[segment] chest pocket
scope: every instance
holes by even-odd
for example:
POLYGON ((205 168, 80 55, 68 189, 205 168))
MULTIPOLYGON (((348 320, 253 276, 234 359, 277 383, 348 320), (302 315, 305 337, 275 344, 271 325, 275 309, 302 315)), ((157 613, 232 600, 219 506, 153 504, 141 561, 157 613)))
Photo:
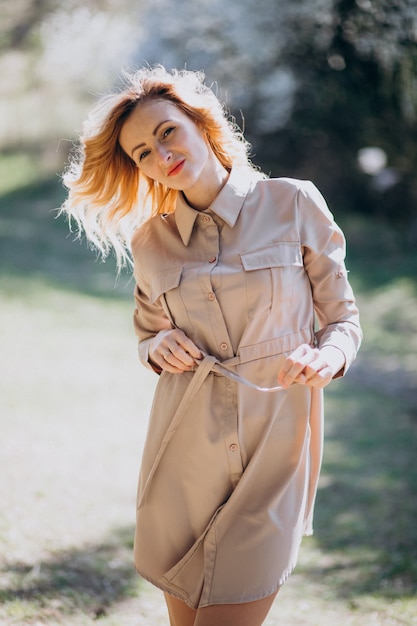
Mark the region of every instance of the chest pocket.
POLYGON ((289 310, 292 300, 297 274, 303 266, 303 262, 300 244, 296 242, 276 242, 241 254, 241 260, 245 271, 246 293, 248 312, 250 319, 262 312, 270 312, 278 307, 281 314, 285 310, 289 310))
POLYGON ((167 317, 171 322, 173 326, 180 328, 187 332, 191 331, 191 322, 181 294, 181 279, 183 271, 183 266, 177 266, 163 271, 153 276, 151 280, 150 299, 151 303, 155 303, 159 299, 167 317))

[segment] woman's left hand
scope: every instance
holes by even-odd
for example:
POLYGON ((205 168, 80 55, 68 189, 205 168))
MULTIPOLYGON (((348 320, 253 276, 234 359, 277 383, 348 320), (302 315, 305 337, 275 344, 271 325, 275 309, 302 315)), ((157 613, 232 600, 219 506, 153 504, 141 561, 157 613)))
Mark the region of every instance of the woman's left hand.
POLYGON ((306 384, 313 387, 322 388, 326 386, 332 379, 337 372, 343 367, 345 362, 343 353, 339 349, 332 346, 326 346, 321 349, 313 348, 307 344, 302 344, 286 358, 278 374, 278 383, 284 387, 289 387, 292 383, 306 384))

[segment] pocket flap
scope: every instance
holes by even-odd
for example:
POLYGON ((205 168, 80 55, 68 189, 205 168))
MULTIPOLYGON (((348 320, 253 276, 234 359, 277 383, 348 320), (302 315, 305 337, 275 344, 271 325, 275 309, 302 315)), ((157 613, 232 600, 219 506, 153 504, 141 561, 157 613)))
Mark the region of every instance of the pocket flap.
POLYGON ((151 303, 153 303, 164 293, 179 286, 183 269, 182 266, 172 268, 168 269, 163 272, 159 273, 152 277, 151 281, 150 298, 151 303))
POLYGON ((297 242, 276 242, 255 250, 244 253, 240 255, 244 267, 247 271, 274 267, 291 266, 302 266, 303 262, 300 244, 297 242))

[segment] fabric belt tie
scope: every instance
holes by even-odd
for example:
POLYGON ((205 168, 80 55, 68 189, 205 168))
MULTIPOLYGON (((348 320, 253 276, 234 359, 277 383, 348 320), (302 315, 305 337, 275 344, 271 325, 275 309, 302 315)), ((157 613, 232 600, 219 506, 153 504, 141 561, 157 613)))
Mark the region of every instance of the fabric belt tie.
MULTIPOLYGON (((222 363, 216 359, 215 359, 213 364, 211 370, 212 371, 220 375, 227 377, 232 380, 239 383, 256 390, 263 392, 275 392, 284 389, 284 387, 280 385, 275 386, 271 387, 265 387, 259 386, 233 371, 229 369, 222 363)), ((201 360, 197 360, 196 363, 200 366, 208 358, 212 359, 215 357, 206 357, 201 360)), ((229 365, 233 365, 234 359, 230 359, 227 363, 229 365)))

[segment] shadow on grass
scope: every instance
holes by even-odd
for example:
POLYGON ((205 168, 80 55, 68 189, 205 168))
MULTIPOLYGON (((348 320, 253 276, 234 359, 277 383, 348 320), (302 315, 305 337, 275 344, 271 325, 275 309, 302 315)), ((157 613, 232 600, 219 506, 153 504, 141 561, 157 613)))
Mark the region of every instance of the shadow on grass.
POLYGON ((41 180, 0 196, 0 274, 9 278, 29 278, 34 276, 61 289, 74 290, 94 296, 113 298, 127 297, 132 299, 133 283, 128 272, 122 273, 119 279, 116 279, 116 269, 114 257, 103 262, 97 258, 97 254, 89 249, 85 240, 75 240, 75 234, 69 232, 68 223, 64 217, 57 217, 57 209, 66 197, 58 176, 41 180))
POLYGON ((415 463, 415 451, 417 447, 417 429, 413 413, 416 408, 400 397, 394 398, 347 382, 342 385, 335 384, 328 392, 327 411, 328 418, 321 488, 318 495, 315 519, 315 540, 325 558, 323 562, 307 567, 308 575, 320 579, 326 578, 326 584, 336 596, 353 599, 358 595, 369 594, 387 597, 413 597, 417 591, 417 467, 415 463))
POLYGON ((0 601, 6 611, 9 605, 18 603, 21 607, 20 612, 31 618, 57 618, 78 613, 85 614, 94 619, 104 616, 113 605, 127 598, 135 596, 140 592, 141 580, 135 571, 132 560, 132 547, 133 527, 116 529, 109 540, 99 544, 73 550, 58 552, 49 559, 30 566, 23 563, 9 563, 0 572, 2 578, 6 577, 7 581, 0 591, 0 601))

